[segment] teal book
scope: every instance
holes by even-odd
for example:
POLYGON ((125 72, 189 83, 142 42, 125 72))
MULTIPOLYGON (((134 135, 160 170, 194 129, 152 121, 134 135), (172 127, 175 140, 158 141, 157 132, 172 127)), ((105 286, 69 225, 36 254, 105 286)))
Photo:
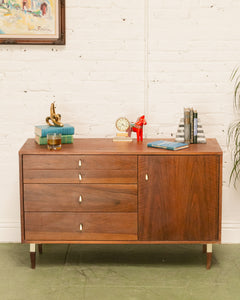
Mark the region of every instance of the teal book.
MULTIPOLYGON (((72 144, 73 142, 73 135, 62 135, 61 138, 61 143, 64 144, 72 144)), ((37 135, 35 135, 35 141, 40 145, 47 145, 47 137, 41 137, 37 135)))
POLYGON ((189 146, 189 145, 185 143, 175 142, 160 140, 159 141, 155 141, 146 145, 149 147, 158 148, 170 150, 179 150, 190 147, 189 146))
POLYGON ((45 137, 50 133, 60 133, 63 135, 73 135, 75 130, 74 131, 74 127, 68 124, 64 124, 64 126, 62 127, 53 126, 45 125, 36 125, 35 128, 35 135, 37 135, 41 137, 45 137))

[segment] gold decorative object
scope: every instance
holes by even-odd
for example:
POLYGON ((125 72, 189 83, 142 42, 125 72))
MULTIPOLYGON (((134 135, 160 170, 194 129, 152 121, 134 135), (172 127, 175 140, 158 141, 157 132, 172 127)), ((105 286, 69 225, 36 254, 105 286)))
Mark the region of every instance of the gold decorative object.
POLYGON ((58 126, 63 127, 63 123, 59 122, 61 121, 61 114, 56 114, 55 111, 55 102, 53 102, 50 107, 50 117, 47 117, 46 119, 46 123, 50 126, 58 126))

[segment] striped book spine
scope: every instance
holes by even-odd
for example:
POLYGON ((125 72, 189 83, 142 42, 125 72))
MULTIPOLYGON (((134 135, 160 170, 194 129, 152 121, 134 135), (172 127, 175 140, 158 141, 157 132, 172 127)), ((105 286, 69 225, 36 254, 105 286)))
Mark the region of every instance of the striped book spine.
POLYGON ((188 108, 184 108, 184 143, 190 144, 191 140, 191 136, 190 119, 190 109, 188 108))
POLYGON ((73 135, 74 133, 74 127, 68 124, 64 124, 64 126, 62 127, 53 126, 45 125, 36 125, 35 128, 35 135, 37 135, 41 137, 46 137, 49 132, 49 134, 56 133, 64 135, 73 135))
MULTIPOLYGON (((73 135, 62 135, 61 142, 63 144, 72 144, 73 142, 73 135)), ((47 145, 47 137, 41 137, 37 135, 35 135, 35 141, 40 145, 47 145)))
POLYGON ((193 137, 193 143, 196 144, 197 142, 198 125, 198 114, 196 110, 194 110, 193 115, 193 125, 194 129, 193 132, 194 130, 193 137))

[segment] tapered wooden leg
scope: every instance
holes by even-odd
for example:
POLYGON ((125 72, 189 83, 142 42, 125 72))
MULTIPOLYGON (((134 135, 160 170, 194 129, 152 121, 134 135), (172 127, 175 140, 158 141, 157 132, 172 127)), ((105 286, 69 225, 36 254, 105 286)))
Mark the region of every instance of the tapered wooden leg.
POLYGON ((37 245, 33 244, 30 244, 30 254, 31 268, 34 269, 35 269, 36 263, 36 248, 35 246, 37 245))
POLYGON ((207 266, 206 267, 208 271, 211 267, 212 259, 212 253, 207 253, 207 266))
POLYGON ((38 244, 39 255, 40 254, 42 254, 42 244, 38 244))
POLYGON ((203 254, 205 254, 207 250, 207 245, 205 244, 203 244, 203 254))
POLYGON ((207 252, 207 263, 206 267, 208 271, 211 267, 212 261, 212 244, 207 244, 206 250, 207 252))
POLYGON ((36 263, 36 252, 30 252, 31 267, 33 269, 35 269, 36 263))

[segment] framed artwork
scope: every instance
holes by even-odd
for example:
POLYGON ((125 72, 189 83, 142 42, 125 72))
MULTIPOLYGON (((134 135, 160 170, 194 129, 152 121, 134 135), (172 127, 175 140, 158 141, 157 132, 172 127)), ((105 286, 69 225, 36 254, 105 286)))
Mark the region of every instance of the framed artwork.
POLYGON ((0 0, 0 44, 26 44, 65 45, 65 0, 0 0))

